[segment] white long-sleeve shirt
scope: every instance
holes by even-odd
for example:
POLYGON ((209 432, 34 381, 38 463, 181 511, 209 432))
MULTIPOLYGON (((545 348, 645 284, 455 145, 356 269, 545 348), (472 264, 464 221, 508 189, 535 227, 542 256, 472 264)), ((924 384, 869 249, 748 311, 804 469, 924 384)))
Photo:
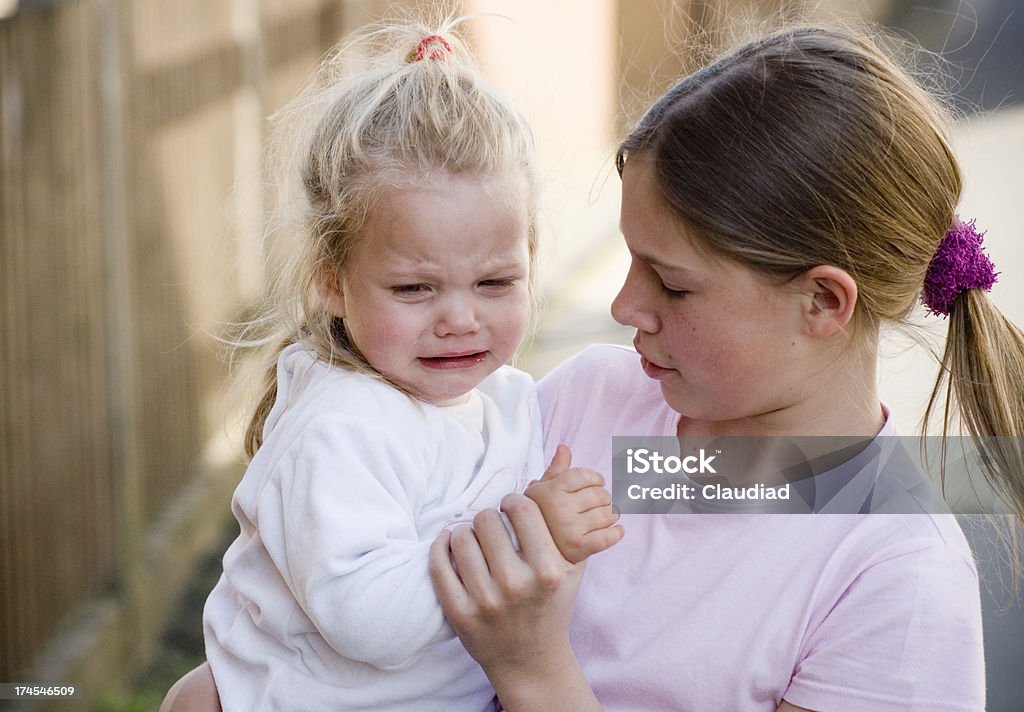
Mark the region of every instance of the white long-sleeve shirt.
POLYGON ((490 375, 461 405, 439 407, 417 401, 372 377, 325 365, 300 343, 284 350, 278 362, 278 397, 265 425, 263 442, 235 492, 232 508, 242 530, 224 557, 224 574, 208 599, 204 613, 206 648, 224 710, 435 710, 448 712, 492 710, 493 689, 444 619, 427 571, 428 547, 444 525, 471 518, 480 509, 497 506, 505 494, 518 490, 543 471, 539 412, 532 378, 507 366, 490 375))

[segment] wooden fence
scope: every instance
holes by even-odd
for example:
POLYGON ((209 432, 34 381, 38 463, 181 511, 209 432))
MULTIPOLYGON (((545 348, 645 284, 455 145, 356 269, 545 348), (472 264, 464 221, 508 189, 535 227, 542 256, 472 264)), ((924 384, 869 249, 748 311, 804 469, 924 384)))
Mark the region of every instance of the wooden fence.
MULTIPOLYGON (((239 472, 237 456, 215 457, 223 426, 220 403, 225 375, 213 333, 253 296, 259 260, 257 237, 264 212, 260 156, 264 118, 292 94, 322 54, 345 30, 363 22, 374 12, 375 3, 334 0, 69 0, 0 21, 0 569, 0 682, 60 683, 74 679, 38 679, 52 673, 117 685, 142 661, 188 572, 195 549, 223 531, 223 519, 181 500, 207 497, 227 514, 227 495, 239 472)), ((89 709, 105 690, 90 689, 77 705, 89 709)))

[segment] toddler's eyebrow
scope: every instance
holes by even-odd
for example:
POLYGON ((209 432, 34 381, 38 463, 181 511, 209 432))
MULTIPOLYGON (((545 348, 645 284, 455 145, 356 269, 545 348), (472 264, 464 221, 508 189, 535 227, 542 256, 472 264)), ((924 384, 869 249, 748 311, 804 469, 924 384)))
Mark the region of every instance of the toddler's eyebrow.
POLYGON ((515 259, 500 259, 496 260, 483 262, 480 266, 482 270, 492 272, 505 272, 522 271, 526 266, 523 262, 515 259))
MULTIPOLYGON (((440 278, 448 273, 440 264, 429 260, 416 260, 394 265, 392 269, 387 270, 389 279, 403 280, 440 278)), ((500 258, 492 260, 486 260, 478 264, 475 271, 491 275, 518 274, 529 268, 521 262, 515 259, 500 258)))
POLYGON ((423 260, 407 261, 402 263, 390 265, 386 272, 393 278, 416 278, 432 276, 436 276, 443 273, 443 270, 435 263, 423 260))

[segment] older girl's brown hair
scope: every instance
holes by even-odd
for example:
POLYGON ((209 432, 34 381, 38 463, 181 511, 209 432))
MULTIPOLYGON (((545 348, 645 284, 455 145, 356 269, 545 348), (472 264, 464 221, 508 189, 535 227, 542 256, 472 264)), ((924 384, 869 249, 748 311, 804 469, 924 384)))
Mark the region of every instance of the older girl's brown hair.
MULTIPOLYGON (((620 173, 626 159, 637 154, 653 160, 657 183, 670 205, 713 251, 768 275, 784 278, 821 264, 841 267, 854 278, 859 288, 853 327, 858 334, 877 341, 880 324, 905 321, 919 299, 927 267, 947 229, 953 224, 961 190, 961 174, 949 141, 946 115, 940 104, 870 39, 844 30, 802 26, 778 32, 741 47, 677 83, 645 116, 620 146, 616 160, 620 173)), ((940 373, 927 408, 926 421, 941 403, 944 435, 957 416, 979 443, 987 477, 998 494, 1020 515, 1024 515, 1024 453, 1019 436, 1024 435, 1024 337, 979 290, 963 292, 954 304, 940 373)))

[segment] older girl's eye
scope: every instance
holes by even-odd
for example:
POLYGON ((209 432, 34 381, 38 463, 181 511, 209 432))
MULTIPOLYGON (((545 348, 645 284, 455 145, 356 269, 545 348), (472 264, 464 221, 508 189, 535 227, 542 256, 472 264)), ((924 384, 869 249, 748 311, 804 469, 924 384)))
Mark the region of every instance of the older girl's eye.
POLYGON ((690 293, 688 290, 678 289, 673 288, 669 286, 662 282, 661 286, 664 293, 665 293, 671 298, 681 298, 690 293))
POLYGON ((515 284, 515 280, 511 278, 502 278, 500 279, 494 279, 484 280, 479 283, 481 287, 489 289, 502 289, 511 287, 515 284))

